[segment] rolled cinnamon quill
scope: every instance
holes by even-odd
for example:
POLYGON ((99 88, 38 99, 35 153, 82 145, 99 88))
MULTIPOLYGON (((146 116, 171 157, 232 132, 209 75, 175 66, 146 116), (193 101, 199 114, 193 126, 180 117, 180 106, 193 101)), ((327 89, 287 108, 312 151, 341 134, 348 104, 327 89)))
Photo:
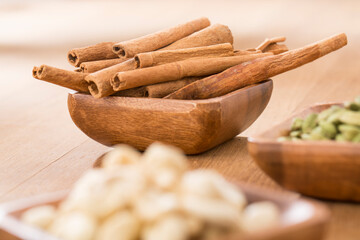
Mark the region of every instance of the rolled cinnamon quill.
POLYGON ((112 96, 129 97, 145 97, 145 87, 139 87, 137 88, 129 89, 117 92, 115 92, 112 96))
POLYGON ((157 98, 161 98, 197 80, 201 79, 201 77, 188 77, 190 78, 185 78, 180 80, 161 83, 145 86, 129 89, 117 92, 113 94, 113 96, 132 97, 142 97, 157 98))
POLYGON ((265 48, 272 44, 280 42, 284 42, 286 39, 286 38, 282 36, 283 37, 278 37, 270 38, 272 39, 266 38, 257 48, 256 46, 256 50, 259 50, 264 51, 265 48))
POLYGON ((86 79, 90 84, 89 88, 90 92, 95 98, 99 98, 111 95, 115 92, 112 87, 110 83, 110 78, 114 76, 115 73, 120 72, 132 70, 136 68, 140 68, 173 62, 178 61, 184 59, 195 57, 214 57, 229 56, 233 55, 233 49, 231 44, 227 43, 225 44, 221 44, 209 46, 175 50, 157 51, 137 54, 133 60, 124 62, 88 75, 86 79))
POLYGON ((232 45, 228 43, 219 44, 208 46, 190 48, 169 50, 163 50, 161 49, 157 51, 150 52, 144 53, 140 53, 135 56, 135 60, 137 64, 137 68, 143 68, 173 62, 179 61, 191 58, 202 57, 215 57, 230 56, 234 55, 232 45))
POLYGON ((82 62, 94 61, 98 60, 111 59, 118 58, 118 57, 112 50, 112 46, 116 43, 114 42, 104 42, 85 47, 72 49, 68 53, 68 60, 70 64, 76 67, 79 67, 82 62))
POLYGON ((111 80, 110 82, 113 87, 114 91, 118 91, 157 83, 178 80, 186 77, 197 76, 204 76, 218 73, 232 66, 261 57, 272 55, 271 53, 263 53, 259 54, 256 54, 240 56, 210 58, 198 58, 185 60, 161 65, 157 66, 117 73, 111 80))
POLYGON ((228 93, 243 87, 263 81, 274 76, 301 66, 305 64, 313 61, 325 55, 343 47, 347 44, 347 38, 345 34, 340 34, 301 48, 282 53, 282 54, 270 56, 235 66, 224 71, 216 75, 208 77, 190 84, 164 98, 171 99, 203 99, 221 96, 228 93))
POLYGON ((174 81, 166 82, 150 85, 143 87, 145 91, 144 90, 144 95, 145 97, 156 98, 162 98, 170 94, 187 85, 202 78, 203 77, 190 77, 186 78, 174 81))
POLYGON ((36 78, 37 78, 38 67, 34 66, 32 72, 33 77, 36 78))
POLYGON ((112 78, 115 73, 120 72, 132 70, 136 68, 136 63, 133 57, 124 62, 115 65, 101 70, 91 74, 87 75, 85 78, 89 85, 89 90, 92 96, 96 98, 104 97, 107 96, 111 95, 115 92, 112 87, 110 83, 110 79, 112 78))
POLYGON ((84 78, 87 74, 71 71, 60 69, 46 65, 42 65, 39 67, 34 67, 33 70, 33 76, 38 79, 64 87, 75 90, 81 92, 89 92, 88 89, 88 85, 84 78))
POLYGON ((86 73, 92 73, 100 70, 123 62, 129 59, 125 58, 114 58, 116 59, 112 59, 100 60, 96 61, 84 62, 80 64, 80 71, 86 73))
POLYGON ((275 55, 285 52, 289 50, 287 46, 284 44, 280 44, 274 43, 269 45, 262 51, 265 52, 271 52, 275 55))
POLYGON ((159 49, 172 43, 189 35, 206 27, 210 25, 210 21, 206 18, 201 18, 163 30, 159 31, 155 33, 134 39, 122 42, 117 43, 113 45, 113 52, 121 57, 125 57, 129 58, 133 56, 138 53, 152 51, 159 49))
POLYGON ((254 48, 254 51, 246 50, 234 50, 234 55, 236 56, 245 55, 258 53, 262 53, 262 51, 260 50, 255 50, 254 48))
POLYGON ((166 50, 186 48, 198 47, 224 43, 228 43, 233 44, 233 38, 232 34, 230 30, 227 26, 220 24, 215 24, 200 31, 194 33, 169 45, 169 46, 163 48, 160 50, 166 50))

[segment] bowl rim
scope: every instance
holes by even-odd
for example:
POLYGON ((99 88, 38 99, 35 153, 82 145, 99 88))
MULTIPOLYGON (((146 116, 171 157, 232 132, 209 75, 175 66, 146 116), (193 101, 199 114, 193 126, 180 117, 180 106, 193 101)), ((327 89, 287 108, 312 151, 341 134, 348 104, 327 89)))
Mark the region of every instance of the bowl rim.
POLYGON ((289 131, 290 125, 292 121, 295 117, 301 116, 304 112, 317 112, 312 109, 315 109, 321 107, 336 105, 342 106, 345 104, 342 102, 320 102, 315 104, 304 107, 298 111, 294 113, 289 117, 270 128, 256 135, 248 137, 248 143, 261 144, 277 145, 286 146, 297 146, 310 147, 319 148, 317 147, 345 148, 358 149, 360 154, 359 143, 345 142, 338 142, 329 140, 319 141, 308 140, 306 141, 286 141, 278 142, 277 138, 271 137, 267 137, 268 133, 279 132, 278 138, 281 132, 289 131), (287 128, 283 127, 287 125, 287 128))

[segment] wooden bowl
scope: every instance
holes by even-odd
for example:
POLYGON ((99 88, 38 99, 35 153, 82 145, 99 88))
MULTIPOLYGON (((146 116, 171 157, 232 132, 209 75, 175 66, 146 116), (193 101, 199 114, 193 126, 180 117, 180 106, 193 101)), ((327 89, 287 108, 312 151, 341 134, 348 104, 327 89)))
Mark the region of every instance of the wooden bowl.
MULTIPOLYGON (((281 214, 281 224, 278 226, 269 230, 243 236, 235 236, 230 239, 253 240, 305 240, 318 240, 322 239, 328 222, 330 217, 329 211, 321 204, 316 202, 298 198, 293 195, 290 196, 257 187, 246 185, 239 185, 249 201, 250 202, 261 201, 265 200, 274 202, 280 208, 281 214)), ((2 204, 0 207, 0 233, 0 239, 30 239, 55 240, 50 235, 38 229, 22 223, 19 219, 22 213, 29 208, 41 205, 48 204, 57 205, 60 201, 66 197, 67 192, 60 192, 39 196, 2 204)))
POLYGON ((312 112, 319 112, 330 107, 334 103, 316 105, 304 110, 293 116, 286 121, 256 137, 249 138, 248 143, 248 149, 251 155, 261 169, 279 184, 288 189, 307 195, 321 198, 337 200, 360 201, 360 145, 353 143, 343 143, 332 141, 314 141, 284 142, 277 142, 277 138, 289 131, 293 117, 299 117, 303 118, 312 112))
POLYGON ((246 129, 255 121, 265 108, 271 96, 273 84, 271 80, 267 80, 262 83, 246 87, 220 97, 203 100, 182 100, 146 98, 112 97, 96 99, 89 95, 78 93, 69 93, 68 100, 68 108, 73 121, 85 134, 96 141, 109 146, 122 143, 131 145, 140 150, 144 150, 152 143, 158 141, 170 144, 179 147, 187 154, 196 154, 206 151, 234 137, 246 129))

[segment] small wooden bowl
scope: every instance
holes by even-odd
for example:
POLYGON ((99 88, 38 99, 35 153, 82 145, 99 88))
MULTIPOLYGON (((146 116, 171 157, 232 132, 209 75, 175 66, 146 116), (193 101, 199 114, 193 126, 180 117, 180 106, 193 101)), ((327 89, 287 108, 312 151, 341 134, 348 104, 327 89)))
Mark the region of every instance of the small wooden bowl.
POLYGON ((316 105, 304 110, 293 116, 286 121, 258 136, 248 140, 248 148, 251 155, 262 170, 279 184, 288 189, 307 195, 321 198, 337 200, 360 201, 360 145, 353 143, 343 143, 332 141, 314 141, 284 142, 277 142, 277 138, 289 131, 293 117, 299 117, 303 118, 312 112, 319 112, 330 107, 334 103, 316 105))
POLYGON ((108 97, 101 99, 96 99, 89 95, 78 93, 69 93, 68 100, 68 108, 73 121, 85 134, 96 141, 109 146, 122 143, 131 145, 140 150, 144 150, 152 143, 158 141, 170 144, 179 147, 187 154, 196 154, 206 151, 234 137, 246 129, 255 121, 265 108, 271 96, 273 84, 271 80, 267 80, 262 83, 243 88, 221 97, 203 100, 181 100, 146 98, 112 97, 108 97))
MULTIPOLYGON (((291 196, 261 188, 248 185, 239 185, 240 189, 244 192, 249 202, 262 201, 271 201, 279 207, 281 212, 281 224, 274 228, 253 234, 241 236, 235 236, 223 240, 240 240, 289 240, 319 240, 323 238, 328 221, 330 217, 329 211, 322 204, 312 201, 301 199, 291 194, 291 196)), ((55 238, 37 228, 32 227, 21 222, 19 219, 22 213, 29 208, 46 204, 58 205, 59 202, 66 197, 67 192, 59 192, 16 201, 3 204, 0 207, 0 213, 2 217, 0 220, 0 239, 14 240, 21 239, 31 239, 54 240, 55 238)))

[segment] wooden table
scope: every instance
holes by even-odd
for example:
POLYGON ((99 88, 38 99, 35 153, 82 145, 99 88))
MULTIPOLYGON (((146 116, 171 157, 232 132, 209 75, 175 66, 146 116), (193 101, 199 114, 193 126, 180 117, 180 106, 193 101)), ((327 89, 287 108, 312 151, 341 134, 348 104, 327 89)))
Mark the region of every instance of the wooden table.
MULTIPOLYGON (((71 69, 66 60, 66 51, 71 48, 101 41, 123 40, 144 34, 200 16, 208 16, 212 21, 229 25, 235 36, 235 47, 244 49, 256 46, 266 37, 283 35, 287 37, 287 45, 292 49, 340 32, 346 32, 349 40, 348 46, 313 63, 274 78, 274 88, 273 95, 267 108, 255 123, 246 131, 236 138, 204 154, 189 157, 193 167, 215 168, 233 180, 239 180, 284 191, 263 173, 249 157, 246 145, 246 137, 260 133, 302 108, 317 102, 338 101, 350 100, 360 94, 360 30, 357 25, 360 21, 360 3, 355 1, 343 3, 323 1, 300 3, 291 3, 282 0, 241 2, 236 0, 217 3, 209 1, 182 1, 178 3, 169 1, 117 2, 86 2, 82 1, 55 3, 36 2, 31 5, 12 3, 0 5, 0 27, 2 31, 0 41, 0 64, 1 68, 0 93, 0 202, 6 201, 41 193, 69 188, 86 169, 90 168, 97 157, 110 149, 88 138, 73 124, 68 114, 66 102, 67 90, 32 79, 31 74, 32 66, 44 63, 60 67, 71 69)), ((333 215, 326 240, 342 240, 360 239, 360 204, 323 201, 331 210, 333 215)))

